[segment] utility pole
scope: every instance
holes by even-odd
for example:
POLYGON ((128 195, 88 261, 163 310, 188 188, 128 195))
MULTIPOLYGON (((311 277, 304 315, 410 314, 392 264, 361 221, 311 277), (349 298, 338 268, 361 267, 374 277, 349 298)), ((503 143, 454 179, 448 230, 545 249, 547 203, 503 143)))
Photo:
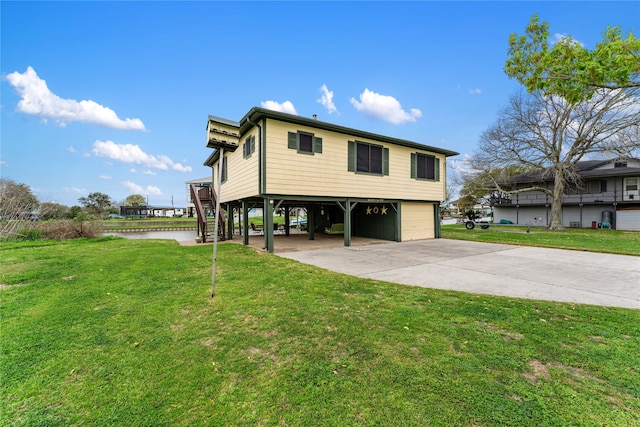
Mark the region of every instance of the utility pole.
POLYGON ((221 192, 222 170, 223 162, 224 158, 224 148, 219 146, 220 154, 218 164, 218 174, 216 187, 218 187, 213 190, 217 190, 216 199, 214 231, 213 259, 212 262, 212 278, 211 299, 215 296, 216 265, 217 261, 217 248, 219 227, 220 203, 221 192))

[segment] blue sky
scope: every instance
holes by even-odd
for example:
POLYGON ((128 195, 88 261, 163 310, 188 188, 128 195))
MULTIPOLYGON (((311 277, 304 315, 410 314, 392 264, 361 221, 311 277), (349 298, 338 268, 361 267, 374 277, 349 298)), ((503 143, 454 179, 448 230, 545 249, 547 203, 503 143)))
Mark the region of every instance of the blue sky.
POLYGON ((337 124, 461 152, 452 162, 474 152, 480 136, 520 86, 502 73, 510 32, 522 33, 534 12, 550 24, 551 35, 567 34, 592 49, 610 24, 639 33, 640 3, 636 2, 236 2, 18 2, 1 1, 1 176, 30 186, 39 200, 78 206, 78 198, 93 192, 103 192, 119 203, 131 194, 143 194, 152 206, 186 206, 185 181, 210 175, 210 170, 202 165, 211 151, 205 147, 205 127, 208 114, 238 121, 254 106, 273 108, 337 124))

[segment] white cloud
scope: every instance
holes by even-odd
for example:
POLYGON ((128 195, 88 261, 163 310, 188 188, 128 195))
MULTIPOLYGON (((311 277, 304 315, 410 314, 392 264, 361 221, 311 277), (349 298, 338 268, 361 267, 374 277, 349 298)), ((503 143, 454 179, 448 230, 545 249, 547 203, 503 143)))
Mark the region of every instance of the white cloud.
POLYGON ((99 178, 101 180, 111 180, 112 178, 111 176, 105 175, 100 175, 99 178))
POLYGON ((130 172, 135 174, 136 172, 137 174, 137 170, 134 168, 130 168, 129 171, 130 172))
POLYGON ((419 109, 412 109, 408 112, 402 109, 401 104, 392 96, 381 95, 365 88, 364 92, 360 96, 360 103, 354 98, 350 99, 351 104, 359 111, 368 116, 384 120, 394 124, 401 124, 407 122, 414 122, 423 115, 419 109))
POLYGON ((76 151, 75 147, 71 146, 69 146, 67 150, 67 151, 71 153, 75 153, 76 151))
POLYGON ((290 101, 286 101, 282 103, 279 103, 275 101, 269 100, 261 103, 261 107, 268 109, 285 113, 293 114, 297 115, 298 114, 295 109, 293 105, 290 101))
POLYGON ((83 195, 88 194, 88 190, 84 188, 72 187, 64 187, 64 189, 67 193, 68 192, 79 195, 83 195))
POLYGON ((552 45, 563 42, 567 41, 568 42, 579 45, 579 46, 584 47, 584 44, 578 40, 572 39, 570 35, 558 33, 555 33, 554 35, 550 37, 550 40, 549 40, 552 45))
POLYGON ((174 165, 173 163, 172 169, 181 172, 191 172, 192 170, 192 168, 188 166, 183 166, 183 165, 179 163, 175 163, 174 165))
POLYGON ((148 175, 157 175, 157 173, 150 170, 147 170, 143 172, 143 174, 148 175))
POLYGON ((470 89, 468 90, 469 94, 474 95, 478 95, 482 94, 482 90, 480 88, 476 88, 474 89, 470 89))
POLYGON ((97 140, 94 144, 93 151, 94 155, 124 162, 138 164, 147 167, 163 170, 167 170, 171 169, 182 172, 191 172, 193 168, 175 163, 168 157, 163 154, 157 157, 146 153, 137 145, 131 144, 117 144, 112 141, 103 141, 97 140))
POLYGON ((129 190, 133 194, 148 195, 152 195, 161 196, 162 194, 161 190, 157 187, 153 186, 147 186, 145 189, 141 186, 130 181, 126 181, 121 184, 129 190))
POLYGON ((94 124, 111 128, 129 130, 145 130, 143 122, 138 118, 133 119, 127 118, 123 120, 118 117, 114 111, 91 100, 85 100, 79 101, 61 98, 50 91, 45 81, 38 76, 30 65, 24 73, 13 72, 5 77, 16 90, 21 99, 17 106, 18 111, 38 117, 44 120, 53 119, 62 127, 74 121, 94 124))
POLYGON ((336 112, 338 112, 336 107, 333 102, 333 98, 334 94, 333 91, 329 91, 326 85, 327 84, 323 84, 319 90, 322 93, 321 98, 316 101, 323 105, 329 114, 336 112))

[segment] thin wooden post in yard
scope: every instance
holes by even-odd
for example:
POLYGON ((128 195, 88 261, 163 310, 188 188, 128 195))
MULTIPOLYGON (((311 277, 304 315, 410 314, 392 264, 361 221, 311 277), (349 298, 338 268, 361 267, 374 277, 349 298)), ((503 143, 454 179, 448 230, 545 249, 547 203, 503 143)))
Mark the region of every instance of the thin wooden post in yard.
POLYGON ((213 257, 212 266, 212 280, 211 299, 215 296, 216 265, 217 257, 217 245, 218 239, 220 202, 221 194, 221 188, 222 172, 224 153, 224 148, 220 147, 220 155, 218 159, 218 177, 216 187, 213 191, 217 190, 216 200, 214 232, 213 257))

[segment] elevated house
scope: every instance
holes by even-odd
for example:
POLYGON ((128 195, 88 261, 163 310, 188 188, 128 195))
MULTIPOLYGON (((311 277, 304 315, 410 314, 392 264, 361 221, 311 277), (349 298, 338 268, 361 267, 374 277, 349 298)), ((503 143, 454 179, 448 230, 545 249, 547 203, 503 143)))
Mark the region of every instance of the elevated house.
MULTIPOLYGON (((263 214, 265 249, 274 251, 274 211, 283 209, 285 219, 284 234, 289 233, 289 211, 300 208, 306 210, 308 239, 314 240, 316 233, 330 233, 342 235, 345 246, 350 246, 352 237, 364 237, 395 241, 403 241, 439 237, 439 205, 445 197, 446 157, 459 154, 448 150, 341 126, 305 117, 254 107, 238 123, 210 115, 207 124, 207 146, 215 149, 203 164, 212 168, 212 206, 218 196, 226 214, 219 217, 230 218, 239 213, 243 243, 248 244, 249 228, 248 211, 261 207, 263 214), (218 178, 221 171, 221 183, 218 189, 218 178)), ((223 238, 233 238, 233 222, 229 220, 223 238)), ((197 206, 197 188, 193 188, 192 198, 197 206)))
MULTIPOLYGON (((617 160, 594 160, 578 162, 575 170, 580 178, 578 184, 568 184, 562 199, 562 225, 568 227, 593 228, 597 227, 614 228, 621 230, 640 230, 640 159, 621 159, 617 160)), ((533 191, 501 196, 492 199, 494 221, 507 220, 517 224, 548 225, 550 221, 551 197, 540 191, 533 191)), ((512 191, 534 185, 553 188, 553 175, 543 173, 546 171, 537 171, 512 177, 506 184, 512 191)))

